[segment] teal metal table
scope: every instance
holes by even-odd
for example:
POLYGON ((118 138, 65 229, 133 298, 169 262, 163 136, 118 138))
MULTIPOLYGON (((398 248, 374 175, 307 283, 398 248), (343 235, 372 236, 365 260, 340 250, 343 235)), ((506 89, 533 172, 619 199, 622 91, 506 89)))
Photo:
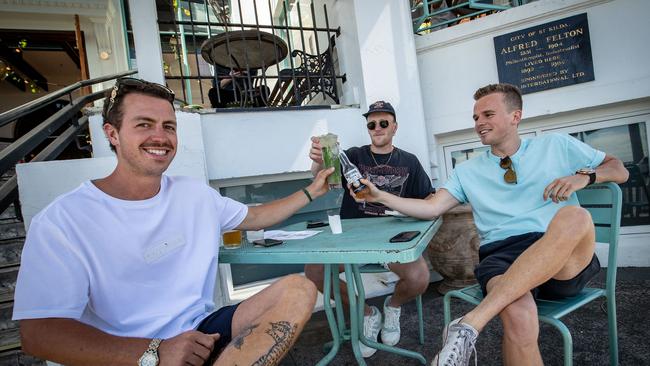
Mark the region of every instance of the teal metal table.
MULTIPOLYGON (((426 364, 425 358, 419 353, 374 342, 362 336, 365 295, 359 267, 365 264, 398 262, 403 263, 413 262, 420 256, 442 223, 441 217, 434 221, 422 221, 410 218, 380 217, 342 220, 343 234, 333 235, 328 227, 321 228, 321 233, 305 239, 287 241, 282 245, 265 248, 246 243, 240 249, 220 250, 219 263, 274 264, 318 263, 325 264, 324 299, 330 299, 332 287, 336 306, 334 311, 329 301, 324 301, 324 307, 333 338, 332 346, 329 352, 317 365, 326 365, 333 359, 344 341, 351 341, 353 352, 359 365, 366 365, 359 349, 359 342, 377 349, 395 353, 419 360, 422 364, 426 364), (339 286, 332 286, 338 279, 338 264, 344 264, 348 295, 350 300, 350 329, 346 328, 339 286), (420 235, 407 243, 390 243, 389 239, 401 231, 421 231, 420 235)), ((286 226, 283 230, 305 230, 305 222, 286 226)))

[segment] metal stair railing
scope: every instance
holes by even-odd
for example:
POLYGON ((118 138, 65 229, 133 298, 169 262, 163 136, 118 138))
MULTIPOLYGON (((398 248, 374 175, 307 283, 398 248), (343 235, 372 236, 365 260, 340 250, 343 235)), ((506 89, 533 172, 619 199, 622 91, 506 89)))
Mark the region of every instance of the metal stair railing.
MULTIPOLYGON (((11 169, 22 159, 50 137, 67 122, 71 121, 70 126, 59 135, 34 157, 29 161, 33 162, 53 160, 76 138, 78 132, 84 129, 88 122, 88 116, 83 116, 75 120, 76 114, 89 103, 104 97, 108 89, 72 99, 72 93, 84 87, 112 80, 137 73, 137 69, 81 81, 0 114, 0 127, 50 104, 67 95, 70 100, 69 104, 39 124, 29 132, 12 143, 0 152, 0 176, 4 174, 11 169)), ((14 175, 0 186, 0 212, 4 212, 18 198, 17 179, 14 175)))

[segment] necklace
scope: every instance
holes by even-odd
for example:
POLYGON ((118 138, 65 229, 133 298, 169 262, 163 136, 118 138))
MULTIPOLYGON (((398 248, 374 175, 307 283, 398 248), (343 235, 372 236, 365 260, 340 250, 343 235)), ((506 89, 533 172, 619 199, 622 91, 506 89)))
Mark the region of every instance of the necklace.
MULTIPOLYGON (((385 163, 381 165, 388 165, 392 157, 393 153, 396 149, 394 146, 390 153, 389 157, 385 163)), ((370 150, 371 154, 371 156, 373 160, 376 165, 376 166, 380 166, 377 161, 372 150, 370 150)))

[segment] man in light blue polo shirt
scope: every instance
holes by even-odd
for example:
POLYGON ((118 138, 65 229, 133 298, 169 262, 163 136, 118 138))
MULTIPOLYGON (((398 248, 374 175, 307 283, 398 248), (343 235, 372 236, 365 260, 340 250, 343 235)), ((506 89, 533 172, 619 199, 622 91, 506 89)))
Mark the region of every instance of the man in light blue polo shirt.
POLYGON ((452 321, 443 334, 444 346, 433 360, 432 365, 454 364, 468 365, 478 334, 491 319, 499 315, 504 327, 503 356, 505 364, 543 365, 537 342, 539 327, 535 297, 551 299, 576 295, 601 268, 595 253, 594 227, 589 212, 578 206, 575 192, 590 184, 610 181, 623 184, 629 175, 620 160, 595 149, 567 135, 548 134, 532 139, 520 139, 517 130, 522 114, 522 98, 519 90, 510 84, 492 84, 476 90, 473 116, 476 131, 483 144, 491 146, 489 151, 457 166, 442 189, 430 200, 407 199, 386 194, 365 181, 372 190, 366 201, 378 202, 408 215, 425 219, 437 217, 460 203, 471 203, 475 221, 481 240, 479 253, 480 261, 475 273, 486 298, 479 305, 463 317, 452 321))

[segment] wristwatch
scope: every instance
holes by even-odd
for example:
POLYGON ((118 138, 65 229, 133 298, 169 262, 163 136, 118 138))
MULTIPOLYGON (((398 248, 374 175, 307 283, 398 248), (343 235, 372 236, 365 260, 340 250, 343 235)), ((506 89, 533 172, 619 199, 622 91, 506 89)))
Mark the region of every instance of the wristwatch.
POLYGON ((594 169, 588 168, 582 168, 575 172, 575 174, 585 175, 589 176, 589 182, 587 185, 587 186, 592 184, 595 183, 596 179, 596 172, 594 169))
POLYGON ((159 362, 158 352, 158 348, 162 340, 158 338, 154 338, 150 343, 148 348, 143 354, 138 361, 138 366, 157 366, 159 362))

